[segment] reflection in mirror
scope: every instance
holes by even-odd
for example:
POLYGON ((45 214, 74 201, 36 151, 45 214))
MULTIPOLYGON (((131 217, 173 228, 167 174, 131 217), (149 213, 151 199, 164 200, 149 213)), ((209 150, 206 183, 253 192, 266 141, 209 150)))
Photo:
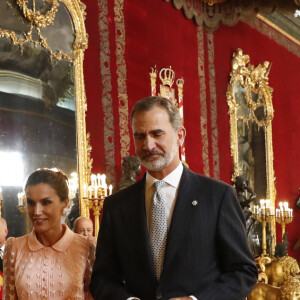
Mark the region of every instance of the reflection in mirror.
MULTIPOLYGON (((259 204, 259 199, 271 199, 271 206, 275 206, 275 192, 273 162, 272 131, 272 127, 271 123, 273 118, 272 95, 272 90, 268 84, 268 76, 270 69, 270 64, 266 61, 256 67, 249 64, 251 58, 247 55, 244 55, 242 50, 238 49, 233 55, 231 76, 227 94, 227 99, 229 107, 230 121, 230 137, 231 141, 230 145, 233 162, 233 182, 239 176, 245 179, 250 190, 254 192, 256 196, 256 200, 251 205, 259 204)), ((274 249, 275 245, 275 223, 271 222, 270 234, 271 238, 269 247, 274 249)), ((246 189, 245 194, 246 199, 251 196, 246 189)), ((257 236, 255 236, 256 242, 257 245, 257 236)))
MULTIPOLYGON (((81 79, 75 79, 75 70, 73 45, 76 39, 74 24, 69 11, 63 2, 36 0, 24 2, 22 6, 18 5, 23 1, 9 0, 0 2, 0 167, 0 185, 2 189, 3 206, 2 215, 7 221, 10 236, 19 236, 25 234, 31 229, 26 215, 25 198, 17 195, 22 191, 24 182, 29 174, 38 168, 59 168, 70 178, 72 173, 78 172, 78 154, 76 141, 78 134, 76 130, 76 108, 78 104, 76 100, 76 81, 81 79), (43 14, 41 19, 34 18, 39 11, 43 14), (25 10, 33 13, 26 15, 25 10)), ((74 206, 72 213, 72 220, 79 215, 79 203, 77 187, 72 186, 71 190, 74 206)), ((71 8, 78 1, 67 1, 71 8)), ((81 117, 82 112, 77 112, 78 116, 81 117)))

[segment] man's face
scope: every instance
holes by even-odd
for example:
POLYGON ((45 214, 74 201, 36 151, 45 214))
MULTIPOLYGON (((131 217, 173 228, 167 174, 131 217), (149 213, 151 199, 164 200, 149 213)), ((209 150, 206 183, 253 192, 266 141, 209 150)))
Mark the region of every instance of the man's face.
POLYGON ((82 220, 78 220, 78 222, 76 224, 75 233, 77 233, 86 236, 92 236, 93 232, 93 224, 91 220, 85 219, 80 219, 82 220))
POLYGON ((169 120, 168 112, 163 108, 155 106, 152 110, 141 112, 137 112, 133 115, 132 126, 136 154, 138 158, 152 176, 156 172, 162 172, 167 174, 177 166, 179 162, 179 155, 178 151, 180 143, 183 141, 185 135, 185 131, 182 127, 176 131, 173 128, 169 120))

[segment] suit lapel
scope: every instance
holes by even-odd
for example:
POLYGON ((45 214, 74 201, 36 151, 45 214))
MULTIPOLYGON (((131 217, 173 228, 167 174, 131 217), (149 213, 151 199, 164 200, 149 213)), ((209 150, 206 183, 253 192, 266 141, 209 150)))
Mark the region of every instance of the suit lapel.
POLYGON ((191 225, 188 223, 190 213, 192 212, 192 201, 195 199, 192 199, 192 184, 190 176, 190 172, 185 166, 183 172, 180 182, 179 189, 173 214, 170 227, 168 234, 167 243, 164 262, 164 268, 167 268, 169 263, 171 262, 173 256, 176 252, 177 245, 178 245, 186 232, 186 228, 191 225))
POLYGON ((145 175, 137 184, 136 189, 136 193, 134 193, 134 198, 133 203, 135 204, 131 208, 129 212, 129 218, 131 223, 130 228, 131 228, 132 240, 136 246, 137 254, 141 256, 143 261, 145 262, 145 268, 148 274, 151 273, 153 278, 156 280, 155 271, 152 255, 151 255, 149 235, 148 231, 145 204, 145 175))

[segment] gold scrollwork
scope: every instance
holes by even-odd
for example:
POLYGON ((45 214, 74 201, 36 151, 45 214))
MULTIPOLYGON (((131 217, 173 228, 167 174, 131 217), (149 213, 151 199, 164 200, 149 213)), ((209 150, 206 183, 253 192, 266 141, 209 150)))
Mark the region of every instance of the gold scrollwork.
POLYGON ((43 15, 40 11, 36 11, 35 6, 35 0, 33 0, 33 9, 29 9, 28 6, 28 0, 17 0, 16 2, 22 10, 25 17, 31 24, 33 24, 38 27, 44 27, 53 24, 58 8, 59 5, 58 0, 53 0, 51 9, 47 11, 45 15, 43 15))
MULTIPOLYGON (((14 31, 6 30, 0 28, 0 37, 10 38, 14 45, 19 45, 22 53, 25 43, 32 42, 36 46, 40 46, 44 48, 49 52, 52 59, 74 61, 75 59, 75 55, 70 55, 62 51, 53 51, 51 47, 48 44, 47 40, 41 32, 41 27, 44 27, 53 24, 57 12, 59 7, 59 3, 58 0, 53 0, 51 9, 50 9, 44 14, 35 10, 35 0, 33 0, 33 9, 28 9, 28 0, 10 0, 7 2, 9 7, 15 10, 18 9, 22 10, 24 17, 30 22, 30 27, 28 32, 23 32, 19 37, 14 31), (34 29, 36 30, 39 39, 34 39, 32 34, 34 29)), ((77 23, 84 22, 85 14, 85 5, 79 0, 61 0, 61 3, 67 7, 72 6, 75 12, 81 14, 80 18, 72 16, 74 22, 77 23)), ((76 39, 73 45, 74 53, 78 50, 85 50, 88 43, 87 34, 82 34, 83 30, 85 31, 84 24, 79 27, 76 33, 76 39)), ((70 11, 71 15, 72 15, 72 11, 70 11)))

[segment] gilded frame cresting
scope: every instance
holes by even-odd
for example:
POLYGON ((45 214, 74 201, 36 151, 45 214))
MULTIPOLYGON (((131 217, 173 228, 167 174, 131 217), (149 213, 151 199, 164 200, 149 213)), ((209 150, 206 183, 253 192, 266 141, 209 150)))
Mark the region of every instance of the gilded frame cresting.
MULTIPOLYGON (((272 93, 273 89, 269 86, 268 79, 270 68, 270 64, 266 61, 256 67, 249 64, 250 60, 249 55, 244 55, 242 49, 238 49, 233 53, 232 66, 228 87, 226 95, 229 108, 230 122, 230 147, 233 164, 232 182, 239 175, 238 158, 238 135, 237 124, 238 118, 237 116, 238 104, 235 98, 235 86, 238 82, 245 88, 247 105, 253 113, 257 106, 251 98, 251 91, 261 95, 264 100, 264 108, 267 116, 261 121, 257 120, 254 121, 265 129, 265 140, 267 188, 266 194, 266 198, 271 200, 271 205, 275 207, 276 192, 275 185, 275 181, 273 163, 272 123, 274 112, 272 102, 272 93)), ((275 217, 271 224, 271 231, 274 249, 276 240, 275 217)), ((242 121, 246 121, 253 118, 254 113, 246 119, 242 121)))

